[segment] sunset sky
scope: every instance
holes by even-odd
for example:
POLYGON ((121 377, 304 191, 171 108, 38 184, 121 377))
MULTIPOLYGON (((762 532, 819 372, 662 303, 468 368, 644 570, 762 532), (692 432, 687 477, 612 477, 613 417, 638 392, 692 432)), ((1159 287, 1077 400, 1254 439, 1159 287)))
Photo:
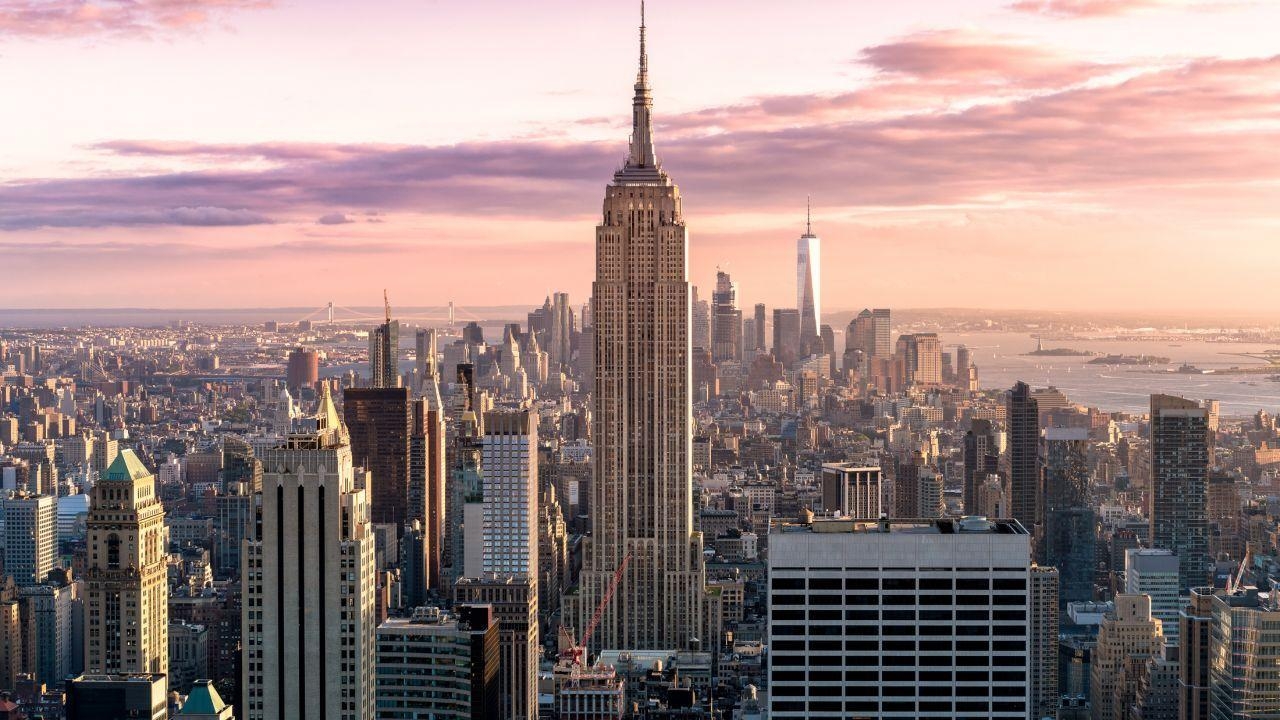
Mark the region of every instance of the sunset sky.
MULTIPOLYGON (((207 307, 376 305, 385 286, 399 305, 537 303, 552 289, 585 301, 592 277, 594 232, 606 183, 625 152, 637 52, 638 2, 547 0, 0 0, 0 307, 207 307)), ((795 305, 795 239, 803 229, 806 194, 813 197, 815 231, 823 238, 825 308, 892 306, 1268 312, 1274 310, 1280 256, 1280 3, 1267 0, 652 0, 647 8, 659 158, 682 190, 691 243, 691 279, 709 293, 717 264, 734 274, 743 304, 795 305)))

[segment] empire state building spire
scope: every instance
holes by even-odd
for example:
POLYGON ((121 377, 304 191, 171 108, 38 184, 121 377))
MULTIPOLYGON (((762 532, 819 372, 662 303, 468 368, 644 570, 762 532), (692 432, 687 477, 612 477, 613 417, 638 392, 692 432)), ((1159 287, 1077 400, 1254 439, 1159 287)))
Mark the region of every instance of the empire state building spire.
POLYGON ((630 152, 627 164, 629 168, 658 168, 653 142, 652 115, 652 98, 649 85, 646 44, 646 28, 644 22, 644 4, 642 0, 641 7, 640 46, 639 67, 636 82, 634 87, 635 93, 633 101, 633 127, 630 145, 630 152))

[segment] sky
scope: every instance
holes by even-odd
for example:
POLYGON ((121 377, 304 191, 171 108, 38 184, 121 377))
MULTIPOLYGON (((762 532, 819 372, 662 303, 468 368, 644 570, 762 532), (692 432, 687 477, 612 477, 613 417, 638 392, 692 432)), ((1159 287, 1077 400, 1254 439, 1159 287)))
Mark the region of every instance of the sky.
MULTIPOLYGON (((573 0, 0 0, 0 307, 219 307, 377 305, 385 287, 396 305, 535 305, 553 289, 585 301, 593 277, 594 233, 606 184, 625 154, 637 52, 638 2, 573 0)), ((814 232, 823 237, 823 306, 833 310, 869 306, 1271 313, 1280 256, 1280 19, 1280 2, 1260 0, 651 0, 646 8, 658 156, 682 192, 690 240, 690 280, 709 292, 718 266, 734 275, 743 305, 795 306, 795 240, 803 230, 806 197, 812 197, 814 232)))

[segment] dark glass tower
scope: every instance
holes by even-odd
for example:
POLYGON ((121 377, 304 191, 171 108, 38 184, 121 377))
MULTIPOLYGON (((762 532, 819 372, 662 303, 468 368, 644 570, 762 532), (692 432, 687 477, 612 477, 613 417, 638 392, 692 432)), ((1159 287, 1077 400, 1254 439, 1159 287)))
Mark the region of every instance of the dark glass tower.
POLYGON ((1152 488, 1150 518, 1152 546, 1172 551, 1179 559, 1179 586, 1182 593, 1206 583, 1209 566, 1207 521, 1208 452, 1209 436, 1207 411, 1194 401, 1167 395, 1152 395, 1151 402, 1152 488))

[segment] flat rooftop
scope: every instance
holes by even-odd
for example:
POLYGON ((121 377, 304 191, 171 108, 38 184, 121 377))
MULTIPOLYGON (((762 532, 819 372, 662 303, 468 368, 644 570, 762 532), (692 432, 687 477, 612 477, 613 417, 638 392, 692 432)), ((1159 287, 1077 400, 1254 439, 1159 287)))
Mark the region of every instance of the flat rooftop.
POLYGON ((779 522, 775 526, 773 531, 787 533, 855 533, 909 535, 986 534, 1007 535, 1028 535, 1027 530, 1015 519, 989 519, 985 517, 970 516, 959 518, 939 518, 860 520, 835 518, 816 518, 807 523, 795 522, 779 522))

